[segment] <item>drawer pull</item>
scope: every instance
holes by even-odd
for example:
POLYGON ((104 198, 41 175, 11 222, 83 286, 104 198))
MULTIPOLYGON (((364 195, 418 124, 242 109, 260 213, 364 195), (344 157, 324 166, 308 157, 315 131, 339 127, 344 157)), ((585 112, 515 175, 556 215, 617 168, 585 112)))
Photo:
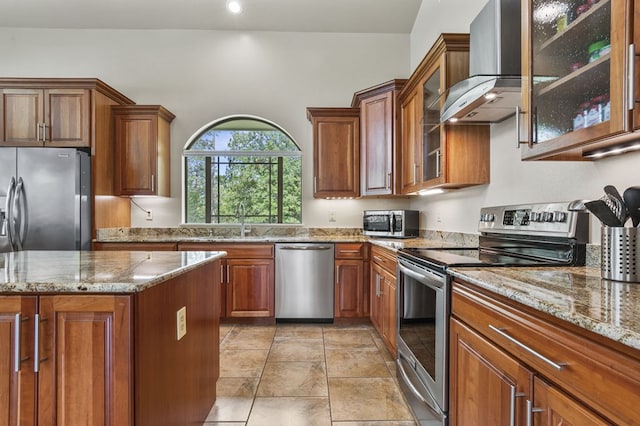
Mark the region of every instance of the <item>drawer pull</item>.
POLYGON ((541 408, 537 408, 533 407, 533 403, 531 400, 527 400, 526 403, 527 410, 526 417, 526 426, 533 426, 533 414, 536 413, 544 412, 545 410, 541 408))
POLYGON ((553 361, 531 348, 509 335, 505 332, 503 328, 499 328, 489 324, 489 328, 516 345, 521 348, 543 361, 557 370, 562 370, 566 363, 558 363, 553 361))

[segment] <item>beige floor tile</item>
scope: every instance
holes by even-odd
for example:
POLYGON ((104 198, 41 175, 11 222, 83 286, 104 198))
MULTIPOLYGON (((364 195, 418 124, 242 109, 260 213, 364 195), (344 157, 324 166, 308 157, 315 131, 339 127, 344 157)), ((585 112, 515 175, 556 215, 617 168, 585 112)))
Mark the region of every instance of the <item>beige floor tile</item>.
POLYGON ((408 408, 400 392, 392 378, 328 378, 332 421, 396 420, 413 420, 408 408))
POLYGON ((217 382, 217 397, 214 405, 206 420, 209 422, 247 422, 258 385, 259 378, 230 378, 220 377, 217 382))
POLYGON ((328 398, 256 398, 247 426, 331 426, 331 421, 328 398))
POLYGON ((233 329, 234 325, 225 324, 221 324, 220 326, 219 333, 220 337, 220 341, 221 343, 224 339, 232 329, 233 329))
POLYGON ((376 348, 375 343, 368 329, 347 329, 343 330, 337 329, 325 329, 324 334, 325 348, 329 349, 360 348, 376 348))
POLYGON ((326 349, 326 355, 327 373, 328 377, 390 377, 390 372, 383 358, 380 354, 376 347, 368 349, 326 349))
POLYGON ((221 349, 269 349, 272 343, 275 333, 275 326, 242 326, 235 326, 226 336, 221 345, 221 349))
POLYGON ((270 351, 268 360, 269 362, 294 361, 324 361, 325 356, 323 340, 319 339, 302 339, 289 337, 283 338, 276 337, 270 351))
POLYGON ((253 350, 245 349, 236 350, 226 349, 221 349, 220 354, 220 377, 260 377, 268 355, 268 350, 264 349, 253 350))
POLYGON ((305 339, 323 339, 323 329, 321 325, 309 324, 284 324, 277 326, 276 335, 276 339, 281 338, 286 338, 291 337, 305 339))
POLYGON ((325 366, 324 362, 272 362, 270 361, 266 363, 260 383, 257 392, 257 397, 306 397, 310 396, 319 397, 328 397, 327 379, 325 366))

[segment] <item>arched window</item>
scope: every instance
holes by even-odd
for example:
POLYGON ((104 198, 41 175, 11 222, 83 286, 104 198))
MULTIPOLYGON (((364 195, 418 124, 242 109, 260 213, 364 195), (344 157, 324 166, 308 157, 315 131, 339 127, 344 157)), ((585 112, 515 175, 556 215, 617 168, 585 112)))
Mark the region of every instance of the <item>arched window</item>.
POLYGON ((246 223, 265 224, 281 223, 288 224, 301 224, 301 151, 287 132, 275 124, 264 119, 250 116, 233 116, 217 120, 203 127, 190 138, 184 149, 184 217, 186 223, 239 223, 242 214, 246 223))

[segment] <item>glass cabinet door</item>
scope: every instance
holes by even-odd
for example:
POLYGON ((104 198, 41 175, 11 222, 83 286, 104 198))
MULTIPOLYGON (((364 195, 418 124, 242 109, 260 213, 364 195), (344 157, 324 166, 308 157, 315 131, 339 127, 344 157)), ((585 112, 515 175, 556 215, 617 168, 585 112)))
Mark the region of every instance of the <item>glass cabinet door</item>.
POLYGON ((434 179, 439 178, 441 174, 441 160, 442 150, 441 129, 440 116, 441 112, 440 91, 440 69, 438 68, 426 81, 423 86, 423 97, 424 114, 423 131, 423 165, 422 169, 423 173, 422 180, 424 182, 434 179))
POLYGON ((624 0, 531 0, 531 29, 529 34, 531 85, 531 141, 535 144, 574 145, 623 131, 626 124, 626 65, 626 9, 624 0))

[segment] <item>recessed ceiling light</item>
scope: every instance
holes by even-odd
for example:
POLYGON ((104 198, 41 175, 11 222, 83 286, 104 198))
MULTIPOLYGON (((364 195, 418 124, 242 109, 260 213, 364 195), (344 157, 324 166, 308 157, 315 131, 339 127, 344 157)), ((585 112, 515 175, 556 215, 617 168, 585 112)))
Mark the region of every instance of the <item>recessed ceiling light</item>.
POLYGON ((242 7, 241 3, 237 0, 228 0, 226 4, 227 9, 232 13, 234 14, 238 14, 242 12, 242 7))

